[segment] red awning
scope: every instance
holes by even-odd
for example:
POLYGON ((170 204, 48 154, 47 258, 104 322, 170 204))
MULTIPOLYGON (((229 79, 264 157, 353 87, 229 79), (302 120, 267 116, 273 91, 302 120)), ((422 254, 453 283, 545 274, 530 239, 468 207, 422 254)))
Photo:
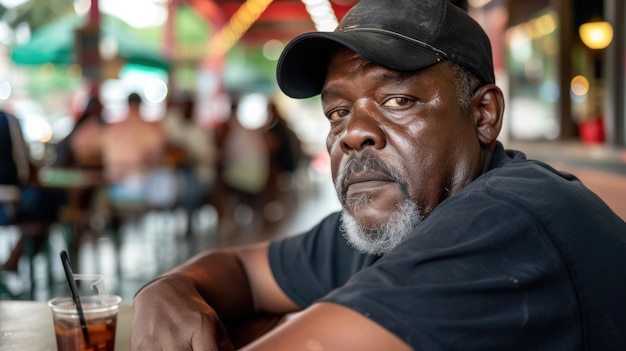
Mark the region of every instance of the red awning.
MULTIPOLYGON (((243 36, 241 40, 247 43, 261 43, 271 39, 277 39, 283 41, 287 41, 302 33, 316 30, 304 3, 300 0, 274 0, 261 15, 258 19, 243 36)), ((189 0, 186 2, 205 18, 218 27, 224 25, 240 7, 244 4, 247 0, 189 0)), ((339 21, 357 0, 339 0, 330 2, 339 21)))

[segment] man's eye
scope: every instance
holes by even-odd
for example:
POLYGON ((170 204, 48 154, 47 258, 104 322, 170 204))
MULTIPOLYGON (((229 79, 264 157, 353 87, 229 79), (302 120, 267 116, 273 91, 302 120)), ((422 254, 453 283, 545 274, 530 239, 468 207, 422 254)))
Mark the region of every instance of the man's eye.
POLYGON ((332 122, 335 122, 339 120, 343 117, 344 117, 348 114, 348 110, 342 109, 336 109, 338 110, 334 110, 327 114, 327 118, 332 122))
POLYGON ((384 106, 393 107, 404 107, 411 103, 413 100, 410 99, 406 97, 393 97, 384 102, 384 106))

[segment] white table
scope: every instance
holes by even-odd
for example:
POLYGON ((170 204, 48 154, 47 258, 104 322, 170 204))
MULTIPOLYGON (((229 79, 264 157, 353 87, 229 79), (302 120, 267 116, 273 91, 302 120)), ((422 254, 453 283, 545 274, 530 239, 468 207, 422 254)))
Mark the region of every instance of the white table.
MULTIPOLYGON (((52 351, 57 350, 51 311, 45 302, 25 301, 12 301, 0 301, 0 351, 28 350, 33 351, 52 351)), ((133 307, 129 304, 121 304, 119 312, 116 333, 116 351, 130 351, 130 329, 132 321, 133 307)))

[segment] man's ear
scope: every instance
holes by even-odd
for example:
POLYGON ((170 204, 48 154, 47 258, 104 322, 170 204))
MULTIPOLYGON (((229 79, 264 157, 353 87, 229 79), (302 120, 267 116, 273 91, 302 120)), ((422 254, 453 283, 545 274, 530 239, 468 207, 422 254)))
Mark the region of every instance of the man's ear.
POLYGON ((486 146, 495 142, 501 130, 505 104, 503 94, 499 87, 493 84, 488 84, 480 87, 476 90, 472 99, 472 104, 471 109, 477 131, 477 134, 482 145, 486 146))

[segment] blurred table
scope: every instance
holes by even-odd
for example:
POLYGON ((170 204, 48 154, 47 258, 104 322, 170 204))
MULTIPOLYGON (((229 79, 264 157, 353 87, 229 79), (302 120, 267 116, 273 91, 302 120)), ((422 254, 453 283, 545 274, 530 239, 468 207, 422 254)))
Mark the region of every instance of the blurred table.
POLYGON ((83 233, 89 226, 91 211, 90 207, 85 208, 83 197, 89 193, 93 193, 99 187, 107 185, 101 170, 91 169, 85 169, 74 167, 41 167, 38 172, 38 177, 39 185, 43 188, 61 191, 67 193, 67 204, 60 210, 60 222, 66 225, 71 235, 68 244, 68 250, 74 271, 79 271, 78 253, 78 249, 80 238, 83 233))
MULTIPOLYGON (((45 302, 25 301, 0 301, 0 351, 18 350, 45 351, 57 350, 51 311, 45 302)), ((122 351, 130 350, 130 331, 132 320, 133 309, 131 304, 121 304, 117 322, 115 351, 122 351)))
POLYGON ((38 172, 38 178, 39 184, 42 188, 62 191, 66 191, 69 195, 68 202, 68 206, 74 206, 76 210, 80 209, 79 196, 83 193, 107 184, 101 170, 96 170, 76 168, 46 167, 42 167, 38 172))
POLYGON ((76 168, 42 167, 38 172, 38 177, 39 185, 43 188, 61 191, 65 191, 68 195, 68 202, 66 212, 66 216, 77 216, 82 210, 80 201, 81 197, 84 193, 105 185, 106 183, 101 170, 95 170, 76 168))

